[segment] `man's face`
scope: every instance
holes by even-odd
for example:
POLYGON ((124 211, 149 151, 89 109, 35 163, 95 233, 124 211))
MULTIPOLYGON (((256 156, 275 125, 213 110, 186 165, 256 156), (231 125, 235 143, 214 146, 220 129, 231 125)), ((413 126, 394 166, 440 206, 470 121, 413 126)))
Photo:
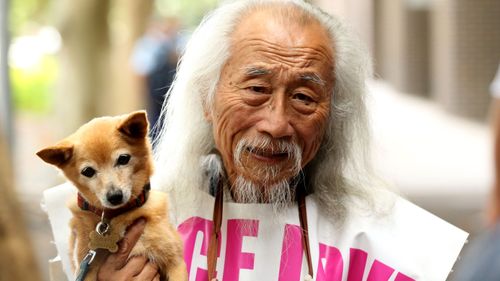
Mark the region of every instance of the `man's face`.
POLYGON ((287 180, 293 177, 309 162, 313 159, 318 150, 323 137, 328 118, 333 84, 333 59, 332 50, 327 34, 319 24, 313 23, 300 28, 294 24, 285 26, 273 20, 270 12, 256 12, 245 19, 239 24, 232 36, 231 56, 223 68, 215 96, 213 110, 207 113, 207 118, 212 122, 216 145, 220 152, 231 183, 239 176, 251 181, 264 189, 278 181, 287 180), (295 156, 297 149, 300 156, 295 156))

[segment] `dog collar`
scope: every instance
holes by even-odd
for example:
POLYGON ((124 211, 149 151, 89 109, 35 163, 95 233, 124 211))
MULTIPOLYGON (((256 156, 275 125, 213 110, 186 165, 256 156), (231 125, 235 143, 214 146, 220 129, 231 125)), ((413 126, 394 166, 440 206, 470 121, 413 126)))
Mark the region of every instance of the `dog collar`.
POLYGON ((100 217, 104 217, 110 219, 115 217, 132 209, 141 207, 147 201, 149 192, 151 188, 150 187, 150 183, 147 183, 144 187, 140 195, 134 199, 130 201, 124 206, 117 209, 108 209, 110 208, 101 209, 97 207, 92 205, 87 201, 85 199, 80 192, 78 193, 77 202, 80 209, 85 211, 89 211, 95 214, 100 217))

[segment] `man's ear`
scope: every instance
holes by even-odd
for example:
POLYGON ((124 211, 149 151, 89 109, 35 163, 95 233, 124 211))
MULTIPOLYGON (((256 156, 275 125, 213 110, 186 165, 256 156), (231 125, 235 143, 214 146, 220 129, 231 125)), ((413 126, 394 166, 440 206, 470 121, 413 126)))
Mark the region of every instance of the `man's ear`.
POLYGON ((146 112, 143 110, 139 111, 135 111, 130 114, 122 121, 118 127, 118 130, 125 135, 131 138, 136 139, 140 139, 145 138, 148 133, 148 126, 149 128, 146 112))
POLYGON ((71 158, 73 154, 73 145, 67 144, 60 144, 50 147, 48 147, 37 152, 36 154, 44 161, 48 163, 56 166, 61 167, 68 162, 71 158))

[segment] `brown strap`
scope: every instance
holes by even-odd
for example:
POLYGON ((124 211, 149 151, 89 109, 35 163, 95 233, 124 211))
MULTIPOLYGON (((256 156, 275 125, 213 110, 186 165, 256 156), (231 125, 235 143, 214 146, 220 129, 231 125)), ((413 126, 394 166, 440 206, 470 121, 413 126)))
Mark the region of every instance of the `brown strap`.
POLYGON ((309 273, 310 277, 314 277, 313 273, 313 269, 310 248, 308 233, 308 229, 307 214, 306 208, 305 193, 300 191, 299 190, 298 199, 299 217, 302 234, 302 245, 306 255, 309 273))
POLYGON ((213 214, 213 230, 211 234, 209 243, 208 248, 207 259, 208 281, 217 280, 216 278, 217 256, 221 237, 220 237, 222 221, 223 209, 223 180, 219 178, 219 181, 216 192, 213 214))
MULTIPOLYGON (((217 280, 215 272, 217 265, 217 254, 221 239, 220 235, 222 222, 223 208, 223 189, 222 180, 219 180, 219 183, 216 192, 213 214, 213 222, 214 224, 208 247, 207 259, 208 281, 217 280)), ((304 192, 299 191, 298 198, 299 217, 302 234, 302 244, 306 255, 308 267, 308 272, 311 277, 313 277, 313 269, 310 248, 308 233, 308 227, 306 205, 305 196, 304 192)))

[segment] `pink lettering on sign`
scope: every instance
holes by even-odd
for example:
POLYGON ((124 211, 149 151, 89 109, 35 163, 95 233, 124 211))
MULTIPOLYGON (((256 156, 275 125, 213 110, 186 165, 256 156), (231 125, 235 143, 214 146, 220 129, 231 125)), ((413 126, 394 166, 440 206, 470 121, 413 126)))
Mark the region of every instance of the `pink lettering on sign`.
POLYGON ((348 277, 347 281, 362 281, 366 265, 367 257, 368 256, 366 252, 362 250, 358 249, 351 248, 350 251, 350 256, 348 273, 348 277))
POLYGON ((318 267, 316 275, 316 281, 341 281, 343 273, 343 259, 341 254, 339 250, 335 247, 324 245, 326 244, 319 243, 319 254, 318 267), (322 264, 324 260, 324 265, 322 264))
POLYGON ((395 281, 415 281, 415 279, 411 278, 408 276, 402 273, 398 273, 395 279, 395 281))
POLYGON ((368 276, 367 281, 385 281, 389 279, 393 273, 394 269, 377 260, 376 259, 373 263, 368 276))
MULTIPOLYGON (((208 271, 206 269, 198 268, 197 269, 196 273, 195 278, 196 276, 195 281, 208 281, 208 271)), ((217 275, 217 271, 215 274, 217 275)))
MULTIPOLYGON (((368 255, 365 251, 358 249, 350 248, 350 259, 349 270, 347 278, 347 281, 362 281, 363 276, 366 268, 367 257, 368 255)), ((372 265, 369 274, 367 281, 386 281, 393 275, 394 269, 388 266, 377 260, 375 260, 372 265)), ((415 281, 415 280, 400 272, 396 276, 395 281, 415 281)))
POLYGON ((240 269, 254 269, 254 258, 255 254, 253 253, 242 252, 243 236, 257 237, 259 224, 258 220, 236 219, 231 219, 227 221, 227 243, 224 268, 223 281, 235 281, 239 280, 240 269))
POLYGON ((302 235, 300 227, 295 225, 291 225, 287 224, 285 227, 283 241, 282 245, 279 275, 278 281, 299 281, 300 277, 303 254, 302 240, 302 235))
MULTIPOLYGON (((224 271, 221 280, 226 281, 235 281, 239 280, 241 269, 254 270, 255 254, 242 251, 244 237, 258 237, 259 221, 246 219, 229 219, 227 223, 227 240, 224 264, 224 271)), ((278 281, 300 281, 302 272, 304 255, 302 244, 302 234, 300 226, 285 224, 281 253, 278 281)), ((193 259, 197 235, 202 233, 202 243, 199 255, 206 259, 210 235, 213 228, 213 222, 199 217, 191 217, 178 226, 178 230, 184 242, 184 256, 188 272, 190 275, 193 259)), ((319 253, 317 269, 315 276, 315 281, 342 281, 344 263, 342 255, 338 248, 321 243, 319 243, 319 253)), ((346 281, 362 281, 365 274, 368 270, 367 265, 368 253, 360 249, 351 248, 349 254, 349 263, 346 281)), ((375 259, 368 273, 367 281, 387 281, 395 273, 395 269, 375 259)), ((194 277, 189 275, 189 280, 202 281, 208 281, 207 269, 198 267, 194 277)), ((414 281, 416 280, 398 271, 394 281, 414 281)), ((218 256, 220 256, 220 246, 219 242, 218 256)))
MULTIPOLYGON (((200 231, 203 236, 203 240, 200 252, 200 254, 206 257, 208 249, 209 240, 213 227, 213 222, 199 217, 192 217, 187 220, 178 226, 178 230, 184 243, 184 258, 186 263, 188 275, 190 274, 194 252, 194 249, 197 235, 200 231)), ((196 273, 196 281, 206 281, 208 278, 208 273, 206 269, 197 268, 196 273)), ((218 255, 220 255, 220 242, 219 244, 218 255)))

